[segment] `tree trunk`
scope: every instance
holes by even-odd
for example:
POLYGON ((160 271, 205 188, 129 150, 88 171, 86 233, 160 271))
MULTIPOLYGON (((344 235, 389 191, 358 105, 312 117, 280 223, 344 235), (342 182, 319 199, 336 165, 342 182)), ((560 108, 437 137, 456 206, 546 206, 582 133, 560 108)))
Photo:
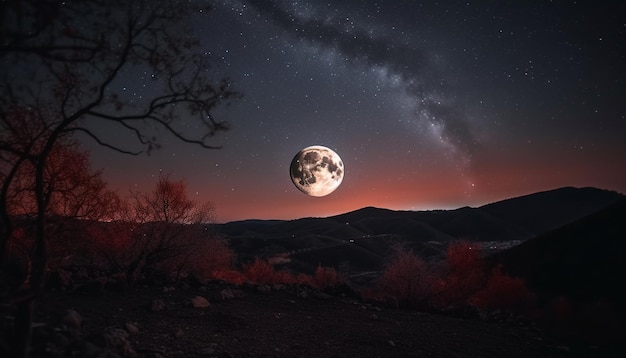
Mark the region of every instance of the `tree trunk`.
POLYGON ((11 357, 20 358, 24 358, 28 357, 32 328, 32 318, 33 314, 34 298, 29 298, 22 301, 17 304, 17 310, 15 319, 15 323, 12 352, 11 357))
POLYGON ((5 180, 0 191, 0 265, 6 261, 6 248, 13 231, 13 225, 12 218, 8 210, 8 197, 9 187, 22 163, 26 160, 26 157, 21 157, 11 169, 11 170, 5 178, 5 180))
POLYGON ((142 255, 129 264, 126 270, 126 275, 130 286, 134 286, 138 280, 140 275, 143 270, 142 265, 145 266, 145 254, 142 255))
MULTIPOLYGON (((13 230, 12 224, 11 220, 8 215, 3 215, 6 213, 2 213, 0 220, 0 267, 2 267, 6 261, 6 250, 7 244, 12 234, 13 230)), ((0 206, 6 206, 3 202, 0 206)))
POLYGON ((43 290, 47 261, 45 230, 47 202, 47 197, 44 186, 44 170, 47 156, 51 149, 51 142, 43 152, 36 164, 36 173, 35 192, 37 203, 36 231, 34 251, 32 257, 32 268, 31 268, 29 284, 31 290, 35 294, 27 296, 24 300, 17 302, 17 312, 15 322, 15 335, 13 345, 14 357, 27 357, 31 340, 34 301, 43 290))

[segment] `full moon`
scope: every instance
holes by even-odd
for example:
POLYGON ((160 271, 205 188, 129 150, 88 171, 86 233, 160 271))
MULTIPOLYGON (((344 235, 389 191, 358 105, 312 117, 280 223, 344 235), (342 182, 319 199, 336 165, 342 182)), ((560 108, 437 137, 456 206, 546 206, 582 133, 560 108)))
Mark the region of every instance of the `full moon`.
POLYGON ((299 190, 308 195, 316 197, 320 197, 328 195, 338 188, 342 181, 344 176, 344 165, 338 154, 329 148, 322 146, 309 146, 298 152, 291 162, 290 169, 290 175, 294 184, 299 190))

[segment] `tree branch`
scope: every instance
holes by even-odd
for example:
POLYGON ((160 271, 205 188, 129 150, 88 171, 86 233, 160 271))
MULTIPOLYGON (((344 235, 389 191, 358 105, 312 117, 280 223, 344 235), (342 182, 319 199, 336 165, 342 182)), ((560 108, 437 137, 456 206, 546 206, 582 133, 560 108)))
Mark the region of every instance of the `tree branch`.
POLYGON ((82 132, 86 134, 96 141, 98 144, 123 154, 138 155, 142 153, 142 151, 131 151, 120 148, 102 141, 96 134, 89 130, 85 128, 81 127, 76 127, 66 130, 66 132, 82 132))

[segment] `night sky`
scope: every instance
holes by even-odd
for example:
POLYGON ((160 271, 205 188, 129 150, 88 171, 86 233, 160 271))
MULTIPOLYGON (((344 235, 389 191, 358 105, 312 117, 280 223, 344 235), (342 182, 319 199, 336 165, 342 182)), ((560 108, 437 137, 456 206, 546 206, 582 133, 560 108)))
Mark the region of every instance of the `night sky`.
MULTIPOLYGON (((402 210, 451 209, 466 206, 477 206, 503 199, 564 186, 592 186, 626 193, 626 6, 620 1, 355 1, 254 1, 218 1, 211 12, 194 15, 193 27, 207 57, 213 58, 215 78, 227 76, 243 98, 217 110, 215 116, 230 123, 231 131, 217 135, 212 143, 224 147, 219 150, 206 150, 163 135, 163 148, 147 156, 126 156, 87 142, 95 169, 103 168, 105 180, 123 195, 130 189, 150 190, 161 171, 187 183, 190 195, 200 201, 213 201, 219 222, 246 219, 287 219, 329 216, 368 206, 402 210), (289 165, 296 152, 309 145, 324 145, 338 152, 347 172, 340 188, 321 199, 304 195, 291 183, 289 165)), ((131 98, 148 96, 151 89, 132 81, 142 74, 127 74, 128 83, 117 83, 131 98)))

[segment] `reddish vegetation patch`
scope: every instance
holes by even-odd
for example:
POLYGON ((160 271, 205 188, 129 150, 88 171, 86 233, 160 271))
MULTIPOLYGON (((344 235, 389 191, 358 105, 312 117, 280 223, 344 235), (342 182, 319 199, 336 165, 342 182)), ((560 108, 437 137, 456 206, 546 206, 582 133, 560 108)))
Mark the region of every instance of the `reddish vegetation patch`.
POLYGON ((265 285, 276 284, 290 285, 297 284, 303 284, 320 289, 324 289, 346 283, 346 280, 333 268, 318 266, 313 275, 299 274, 295 274, 286 270, 276 270, 274 266, 268 261, 256 258, 252 263, 245 265, 241 271, 229 269, 216 270, 212 272, 211 277, 217 279, 236 285, 240 285, 246 282, 265 285))
POLYGON ((501 267, 497 267, 491 270, 486 268, 479 250, 467 242, 459 242, 450 244, 444 262, 427 263, 413 252, 401 247, 396 249, 394 256, 386 267, 380 279, 380 291, 386 295, 395 296, 400 306, 436 309, 452 307, 459 308, 469 306, 481 309, 493 310, 500 309, 516 313, 528 314, 534 302, 534 297, 527 288, 523 279, 511 277, 502 272, 501 267))

